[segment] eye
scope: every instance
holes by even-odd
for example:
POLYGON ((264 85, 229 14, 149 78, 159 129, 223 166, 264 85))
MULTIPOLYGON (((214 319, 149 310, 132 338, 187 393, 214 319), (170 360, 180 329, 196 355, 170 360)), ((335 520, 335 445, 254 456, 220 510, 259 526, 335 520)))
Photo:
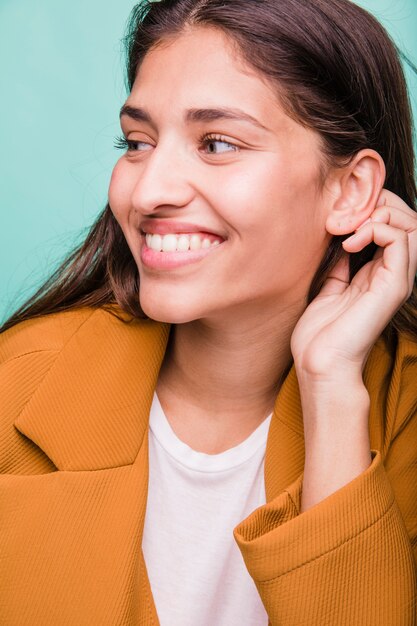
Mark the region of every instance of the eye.
POLYGON ((125 136, 121 136, 115 138, 114 144, 114 148, 119 149, 126 150, 132 152, 138 152, 145 151, 138 146, 149 146, 149 143, 137 140, 130 140, 124 137, 125 136))
POLYGON ((225 137, 221 135, 211 134, 207 135, 203 135, 199 140, 200 145, 208 149, 208 154, 221 154, 229 152, 234 152, 239 151, 239 147, 227 141, 225 137), (230 147, 231 149, 222 149, 218 150, 215 145, 221 145, 222 143, 223 147, 230 147))
MULTIPOLYGON (((199 138, 199 145, 208 148, 208 154, 221 154, 229 152, 236 152, 240 150, 238 146, 226 140, 225 136, 214 134, 207 135, 204 135, 199 138), (219 149, 218 146, 224 146, 219 149)), ((142 147, 151 145, 149 143, 137 140, 130 140, 122 136, 120 136, 115 138, 114 147, 118 149, 126 150, 129 152, 141 152, 147 149, 142 147)))

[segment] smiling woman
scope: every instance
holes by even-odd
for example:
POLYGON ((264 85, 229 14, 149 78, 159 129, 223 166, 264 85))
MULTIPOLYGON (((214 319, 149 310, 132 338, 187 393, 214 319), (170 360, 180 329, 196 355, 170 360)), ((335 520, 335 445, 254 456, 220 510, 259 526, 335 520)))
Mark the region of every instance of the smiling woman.
POLYGON ((1 611, 6 623, 192 626, 293 626, 297 624, 379 626, 413 625, 416 615, 417 324, 416 320, 417 220, 410 109, 402 70, 394 45, 375 19, 348 0, 255 0, 164 0, 135 7, 127 37, 129 95, 120 112, 122 135, 115 142, 123 151, 112 173, 106 206, 87 238, 38 293, 5 323, 0 343, 1 448, 0 505, 1 579, 7 582, 1 611))
POLYGON ((289 117, 280 105, 272 86, 265 84, 254 70, 238 59, 228 38, 219 29, 195 27, 170 44, 158 47, 148 53, 139 68, 130 95, 122 111, 121 124, 129 148, 114 169, 109 191, 109 202, 139 269, 142 310, 152 319, 179 323, 204 317, 215 319, 235 318, 238 310, 250 315, 254 305, 260 323, 260 302, 265 316, 278 315, 279 300, 292 310, 293 320, 299 315, 310 283, 331 238, 324 228, 327 206, 317 186, 322 161, 318 134, 289 117), (165 250, 168 234, 175 235, 188 232, 193 249, 186 253, 165 250), (202 249, 206 232, 217 236, 220 245, 202 249), (164 235, 161 239, 153 237, 149 249, 143 233, 164 235), (155 271, 180 267, 185 269, 175 274, 155 271), (206 103, 205 109, 188 108, 195 102, 206 103), (305 205, 310 206, 311 218, 305 219, 305 205), (276 268, 286 263, 287 271, 277 273, 276 268), (292 245, 295 232, 300 246, 292 245), (239 103, 245 103, 241 114, 237 111, 239 103), (204 77, 199 70, 204 63, 206 71, 204 77), (190 236, 192 232, 200 233, 200 238, 190 236), (182 220, 193 223, 191 230, 182 220), (175 74, 176 67, 182 67, 182 72, 175 74), (152 106, 153 119, 148 112, 152 106))

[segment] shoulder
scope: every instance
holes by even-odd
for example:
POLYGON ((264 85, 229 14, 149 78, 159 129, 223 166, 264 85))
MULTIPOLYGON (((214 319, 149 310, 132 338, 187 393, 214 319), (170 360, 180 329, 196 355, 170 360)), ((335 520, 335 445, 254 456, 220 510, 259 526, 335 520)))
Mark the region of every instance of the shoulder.
POLYGON ((117 334, 121 336, 141 335, 145 336, 160 329, 167 330, 169 325, 145 319, 135 319, 118 306, 114 305, 100 308, 84 307, 38 317, 17 324, 0 335, 0 366, 8 361, 35 354, 50 353, 58 354, 80 334, 87 336, 91 345, 103 341, 103 333, 117 334))
POLYGON ((38 352, 59 352, 74 333, 96 312, 92 308, 82 308, 43 316, 20 322, 0 335, 0 363, 4 363, 10 360, 38 352))
MULTIPOLYGON (((141 367, 146 374, 153 361, 157 362, 164 350, 169 332, 169 325, 151 320, 134 319, 115 306, 103 308, 81 308, 35 318, 20 323, 0 334, 0 473, 36 473, 50 470, 50 463, 42 452, 27 437, 23 438, 16 428, 23 415, 29 416, 31 408, 39 404, 41 397, 43 404, 37 411, 46 424, 46 414, 52 421, 60 416, 54 414, 53 401, 60 403, 60 412, 71 410, 67 403, 78 401, 84 390, 85 395, 97 393, 108 396, 118 392, 116 382, 127 377, 123 374, 141 367)), ((46 427, 38 424, 39 433, 46 427)), ((75 416, 78 410, 71 405, 75 416)), ((34 424, 32 415, 29 421, 34 424)))
POLYGON ((37 389, 53 366, 58 356, 69 339, 94 313, 90 308, 77 311, 71 311, 34 318, 17 324, 0 335, 0 473, 13 474, 47 473, 54 470, 54 466, 42 451, 30 441, 20 436, 15 427, 15 421, 30 401, 37 389))

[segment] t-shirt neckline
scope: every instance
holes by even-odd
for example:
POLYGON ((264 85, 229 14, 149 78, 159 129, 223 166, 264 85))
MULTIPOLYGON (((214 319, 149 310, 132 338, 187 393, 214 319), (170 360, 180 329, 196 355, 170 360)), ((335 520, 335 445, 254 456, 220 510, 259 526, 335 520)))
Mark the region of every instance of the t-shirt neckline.
POLYGON ((155 390, 151 407, 149 425, 153 435, 166 452, 180 464, 192 470, 203 472, 216 472, 230 470, 247 461, 257 453, 262 446, 265 450, 272 413, 264 419, 261 423, 244 441, 229 449, 217 454, 209 454, 197 451, 179 439, 173 430, 163 410, 155 390))

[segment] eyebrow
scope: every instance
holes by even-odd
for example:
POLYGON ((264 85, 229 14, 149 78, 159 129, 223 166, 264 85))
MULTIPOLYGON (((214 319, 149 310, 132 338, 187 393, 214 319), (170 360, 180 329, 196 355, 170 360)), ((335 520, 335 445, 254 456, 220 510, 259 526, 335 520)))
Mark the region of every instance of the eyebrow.
MULTIPOLYGON (((215 121, 227 119, 230 120, 245 121, 250 123, 267 132, 272 132, 260 123, 256 118, 237 108, 221 107, 223 108, 194 108, 186 110, 184 117, 184 121, 194 123, 215 121)), ((133 107, 129 105, 124 105, 120 111, 120 118, 125 115, 139 122, 145 122, 154 125, 151 116, 145 109, 133 107)))

